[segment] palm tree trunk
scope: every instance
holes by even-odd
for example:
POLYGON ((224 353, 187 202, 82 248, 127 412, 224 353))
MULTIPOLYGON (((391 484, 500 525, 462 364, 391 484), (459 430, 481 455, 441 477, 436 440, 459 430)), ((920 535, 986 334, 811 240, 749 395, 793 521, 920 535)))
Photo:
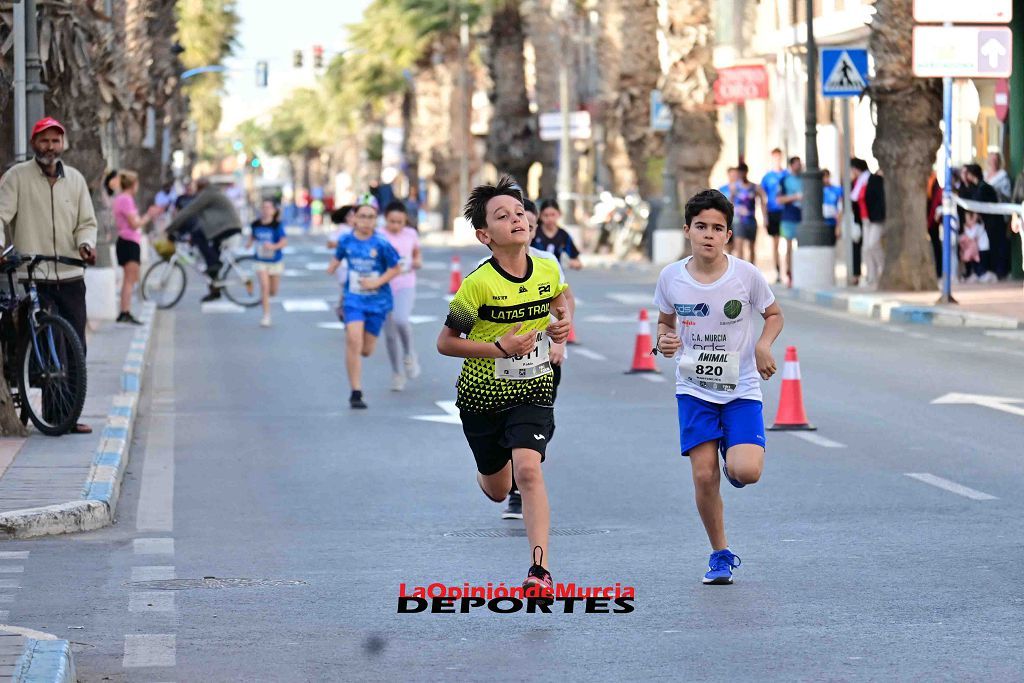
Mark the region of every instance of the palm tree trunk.
POLYGON ((712 85, 716 75, 713 65, 713 31, 709 0, 674 0, 668 4, 667 21, 663 27, 669 54, 669 69, 662 81, 663 100, 672 107, 674 149, 669 150, 669 161, 675 165, 682 200, 708 187, 710 171, 720 156, 722 143, 717 127, 717 112, 715 108, 712 85))
MULTIPOLYGON (((533 49, 535 81, 535 98, 538 113, 549 113, 560 110, 559 81, 559 63, 570 56, 564 52, 555 18, 552 12, 551 0, 535 0, 531 9, 525 16, 527 38, 533 49)), ((544 141, 537 144, 537 159, 542 165, 539 196, 543 198, 554 198, 557 191, 557 158, 558 142, 544 141)))
POLYGON ((530 111, 525 79, 524 28, 518 0, 501 0, 493 11, 489 33, 487 61, 492 83, 491 96, 494 110, 487 141, 487 160, 494 164, 500 174, 508 173, 525 188, 529 169, 536 157, 537 139, 537 119, 530 111))
POLYGON ((870 86, 870 95, 877 106, 878 122, 872 150, 884 175, 886 204, 885 265, 880 282, 882 289, 923 291, 936 289, 933 255, 925 228, 924 211, 927 181, 941 138, 939 124, 942 113, 941 83, 936 79, 920 79, 913 76, 911 51, 906 48, 912 41, 912 0, 877 0, 869 46, 875 59, 876 74, 870 86))

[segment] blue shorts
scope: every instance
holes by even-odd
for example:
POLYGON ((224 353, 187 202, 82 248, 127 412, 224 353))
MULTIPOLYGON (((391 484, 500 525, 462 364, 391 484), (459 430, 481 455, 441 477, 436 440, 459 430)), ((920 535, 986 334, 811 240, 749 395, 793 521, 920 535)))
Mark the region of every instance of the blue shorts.
POLYGON ((677 396, 681 454, 687 457, 691 449, 705 442, 721 440, 725 451, 738 444, 754 444, 762 447, 766 445, 762 402, 750 399, 736 399, 726 404, 718 404, 684 394, 677 396))
POLYGON ((797 229, 800 221, 791 221, 783 220, 781 223, 781 233, 783 238, 788 239, 795 239, 797 235, 797 229))
POLYGON ((345 323, 364 322, 364 331, 374 336, 379 336, 387 318, 388 312, 370 311, 355 307, 350 307, 346 305, 343 310, 345 323))

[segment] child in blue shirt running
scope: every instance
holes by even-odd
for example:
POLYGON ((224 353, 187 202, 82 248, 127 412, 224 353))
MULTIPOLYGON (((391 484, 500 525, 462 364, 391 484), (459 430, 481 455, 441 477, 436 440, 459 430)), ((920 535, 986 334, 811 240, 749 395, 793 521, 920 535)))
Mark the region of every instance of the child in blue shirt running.
POLYGON ((350 398, 350 407, 363 410, 368 406, 363 400, 361 377, 361 359, 372 355, 378 337, 393 306, 393 300, 389 282, 401 273, 400 256, 385 237, 376 232, 377 207, 375 198, 368 196, 359 200, 356 207, 354 232, 339 237, 333 258, 327 270, 332 277, 344 261, 347 265, 348 275, 344 287, 344 317, 346 336, 346 366, 352 391, 350 398))

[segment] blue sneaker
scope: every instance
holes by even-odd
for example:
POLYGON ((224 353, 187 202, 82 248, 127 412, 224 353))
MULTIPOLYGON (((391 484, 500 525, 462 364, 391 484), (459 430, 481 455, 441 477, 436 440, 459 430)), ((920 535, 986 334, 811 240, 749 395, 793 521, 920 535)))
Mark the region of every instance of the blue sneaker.
POLYGON ((726 585, 733 584, 732 569, 741 566, 741 559, 727 548, 725 549, 713 552, 710 556, 708 565, 709 569, 703 577, 703 583, 707 585, 726 585))
POLYGON ((725 446, 720 445, 719 451, 723 461, 722 472, 731 485, 737 488, 742 488, 747 485, 731 477, 727 469, 725 446))

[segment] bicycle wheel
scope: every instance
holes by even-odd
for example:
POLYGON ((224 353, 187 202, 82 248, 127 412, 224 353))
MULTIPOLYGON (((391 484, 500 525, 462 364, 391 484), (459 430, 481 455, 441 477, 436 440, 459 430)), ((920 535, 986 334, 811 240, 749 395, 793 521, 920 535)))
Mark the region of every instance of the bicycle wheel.
POLYGON ((181 264, 175 261, 160 261, 151 265, 143 277, 141 288, 141 295, 144 300, 154 301, 159 309, 169 309, 178 303, 184 294, 187 283, 187 273, 181 264))
POLYGON ((232 302, 245 307, 252 307, 260 304, 260 295, 254 266, 257 260, 252 256, 236 257, 232 262, 227 262, 221 272, 222 289, 224 293, 232 302))
POLYGON ((87 388, 87 373, 84 349, 78 335, 68 322, 59 316, 51 314, 40 314, 33 334, 30 330, 23 342, 19 360, 19 387, 23 422, 27 416, 39 431, 50 436, 64 435, 76 423, 82 412, 87 388))

